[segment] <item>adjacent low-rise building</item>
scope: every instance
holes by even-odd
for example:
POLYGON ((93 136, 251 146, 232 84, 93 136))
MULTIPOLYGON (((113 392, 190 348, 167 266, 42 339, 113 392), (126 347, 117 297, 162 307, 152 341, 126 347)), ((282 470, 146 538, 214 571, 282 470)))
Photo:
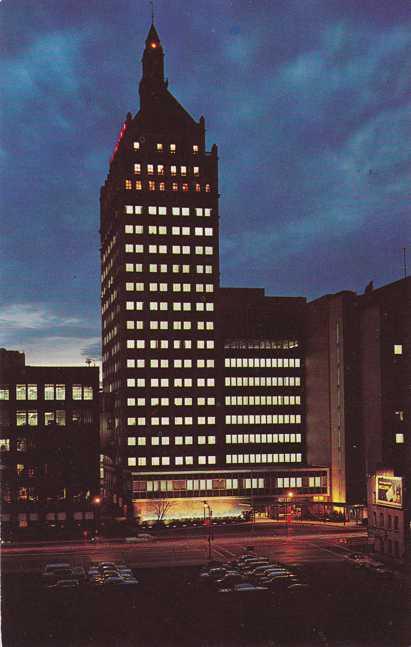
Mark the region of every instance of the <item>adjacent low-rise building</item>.
POLYGON ((98 472, 99 440, 98 394, 99 388, 99 373, 97 367, 26 366, 24 353, 0 349, 0 439, 2 508, 1 513, 3 536, 18 532, 27 534, 61 529, 74 532, 80 528, 94 530, 100 504, 98 472))

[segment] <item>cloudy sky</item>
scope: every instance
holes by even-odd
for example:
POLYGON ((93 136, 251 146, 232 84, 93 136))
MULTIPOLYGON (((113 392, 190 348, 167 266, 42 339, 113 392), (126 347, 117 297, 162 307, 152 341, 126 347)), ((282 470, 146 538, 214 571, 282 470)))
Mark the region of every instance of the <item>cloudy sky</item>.
MULTIPOLYGON (((202 113, 206 119, 208 146, 219 144, 222 285, 264 287, 270 295, 298 295, 313 299, 325 293, 347 289, 361 291, 371 279, 377 287, 402 277, 402 249, 410 241, 411 99, 411 2, 400 0, 155 0, 156 24, 165 51, 170 90, 197 120, 202 113)), ((139 0, 1 0, 0 7, 2 46, 1 66, 2 90, 1 204, 2 210, 0 324, 0 345, 25 351, 29 363, 83 364, 86 357, 99 358, 99 189, 108 171, 108 161, 127 111, 137 112, 141 57, 150 22, 150 2, 139 0)))

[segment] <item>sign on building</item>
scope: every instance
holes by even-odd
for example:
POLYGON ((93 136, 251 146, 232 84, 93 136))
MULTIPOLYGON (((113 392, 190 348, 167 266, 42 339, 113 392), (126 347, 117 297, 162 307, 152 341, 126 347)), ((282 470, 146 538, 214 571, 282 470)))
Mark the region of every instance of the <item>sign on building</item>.
POLYGON ((376 476, 376 504, 398 508, 402 508, 402 478, 390 476, 376 476))

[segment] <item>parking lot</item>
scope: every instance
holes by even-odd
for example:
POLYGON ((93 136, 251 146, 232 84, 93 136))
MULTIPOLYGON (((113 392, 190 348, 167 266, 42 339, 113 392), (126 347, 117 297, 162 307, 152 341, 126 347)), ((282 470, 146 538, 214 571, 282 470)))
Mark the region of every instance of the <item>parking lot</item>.
POLYGON ((3 578, 3 643, 4 647, 52 646, 141 647, 157 647, 198 646, 217 647, 242 645, 276 647, 282 645, 304 646, 321 645, 383 647, 404 647, 410 644, 409 623, 410 597, 406 582, 390 571, 384 573, 353 560, 281 565, 279 558, 244 570, 235 568, 234 560, 210 565, 221 570, 215 582, 203 576, 209 570, 206 566, 168 568, 132 569, 132 575, 138 584, 131 587, 115 585, 90 585, 58 590, 47 588, 40 574, 22 575, 10 574, 3 578), (280 585, 260 586, 265 566, 278 570, 280 585), (286 584, 287 576, 298 587, 292 593, 286 584), (236 591, 235 585, 249 583, 248 590, 236 591), (261 578, 250 572, 262 567, 261 578), (235 577, 236 572, 246 578, 241 580, 235 577), (217 579, 225 580, 217 585, 217 579))

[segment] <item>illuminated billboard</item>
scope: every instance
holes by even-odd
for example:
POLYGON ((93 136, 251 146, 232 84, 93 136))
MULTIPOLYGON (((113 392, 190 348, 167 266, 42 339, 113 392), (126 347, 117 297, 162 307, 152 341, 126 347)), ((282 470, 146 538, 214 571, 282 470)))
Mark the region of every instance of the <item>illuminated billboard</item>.
POLYGON ((382 505, 399 508, 402 508, 402 480, 400 477, 384 476, 376 476, 376 503, 382 505))

